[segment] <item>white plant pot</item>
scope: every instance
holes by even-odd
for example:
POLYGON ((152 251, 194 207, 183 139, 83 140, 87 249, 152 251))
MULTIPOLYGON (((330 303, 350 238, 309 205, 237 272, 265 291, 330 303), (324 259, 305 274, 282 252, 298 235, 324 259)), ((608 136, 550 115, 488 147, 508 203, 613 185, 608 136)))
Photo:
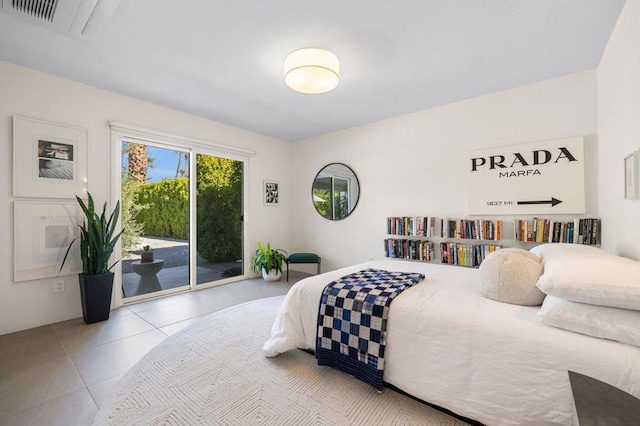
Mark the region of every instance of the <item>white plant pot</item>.
POLYGON ((278 281, 281 277, 281 273, 274 269, 271 270, 267 273, 265 269, 263 267, 262 271, 262 275, 264 280, 267 281, 278 281))

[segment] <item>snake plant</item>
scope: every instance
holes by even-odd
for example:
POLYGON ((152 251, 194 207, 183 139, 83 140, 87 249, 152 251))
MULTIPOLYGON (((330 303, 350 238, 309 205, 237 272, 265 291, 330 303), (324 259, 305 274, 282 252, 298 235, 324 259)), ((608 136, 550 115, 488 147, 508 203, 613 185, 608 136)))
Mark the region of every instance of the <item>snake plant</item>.
POLYGON ((115 246, 123 231, 114 236, 115 231, 120 212, 120 201, 118 201, 114 210, 107 220, 106 213, 107 202, 105 202, 100 216, 95 210, 94 201, 91 194, 87 193, 87 205, 78 195, 76 198, 85 216, 83 220, 83 224, 79 225, 81 232, 80 236, 71 241, 64 257, 60 270, 61 271, 63 266, 72 247, 76 240, 80 239, 80 251, 84 275, 94 275, 103 274, 109 272, 118 261, 109 266, 108 263, 115 246))

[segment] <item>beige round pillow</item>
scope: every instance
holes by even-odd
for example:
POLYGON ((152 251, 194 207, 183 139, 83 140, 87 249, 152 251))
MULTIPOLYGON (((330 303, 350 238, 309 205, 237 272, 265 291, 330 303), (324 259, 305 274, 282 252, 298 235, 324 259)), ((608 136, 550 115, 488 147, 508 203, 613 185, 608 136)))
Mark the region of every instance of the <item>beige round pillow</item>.
POLYGON ((480 288, 485 297, 497 301, 519 305, 532 306, 542 304, 545 294, 536 287, 536 283, 543 272, 543 267, 540 258, 526 250, 515 248, 504 248, 491 253, 480 263, 479 273, 480 288))

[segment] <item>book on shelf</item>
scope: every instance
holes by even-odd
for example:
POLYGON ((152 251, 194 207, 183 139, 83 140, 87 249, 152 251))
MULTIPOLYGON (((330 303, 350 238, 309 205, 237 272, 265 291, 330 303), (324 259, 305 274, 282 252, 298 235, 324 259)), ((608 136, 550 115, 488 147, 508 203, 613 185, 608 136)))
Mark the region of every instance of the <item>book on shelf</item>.
POLYGON ((490 240, 499 240, 501 237, 501 229, 502 225, 501 221, 497 221, 478 219, 473 220, 461 219, 453 219, 443 218, 441 221, 441 231, 440 236, 444 238, 463 239, 490 240))
POLYGON ((401 217, 387 217, 387 234, 390 235, 412 236, 419 237, 430 237, 434 235, 435 218, 429 217, 416 216, 414 217, 405 216, 401 217))
POLYGON ((397 239, 389 238, 384 241, 385 258, 394 258, 410 260, 432 261, 435 254, 434 251, 434 245, 432 242, 424 240, 406 239, 397 239))
POLYGON ((594 245, 599 244, 598 235, 598 226, 599 220, 595 218, 578 218, 568 221, 559 221, 547 219, 535 218, 527 220, 514 219, 514 240, 519 241, 544 243, 548 242, 561 243, 570 243, 594 245))
POLYGON ((440 253, 441 263, 461 266, 478 267, 486 257, 490 253, 503 247, 499 245, 470 244, 449 242, 442 242, 440 245, 440 253))

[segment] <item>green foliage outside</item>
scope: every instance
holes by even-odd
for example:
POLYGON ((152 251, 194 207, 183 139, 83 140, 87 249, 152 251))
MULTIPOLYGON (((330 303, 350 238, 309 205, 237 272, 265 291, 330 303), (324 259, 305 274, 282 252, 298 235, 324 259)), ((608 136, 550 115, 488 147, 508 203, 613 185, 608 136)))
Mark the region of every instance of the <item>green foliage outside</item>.
MULTIPOLYGON (((232 262, 242 258, 243 231, 242 226, 242 162, 203 155, 198 155, 196 159, 197 171, 197 240, 198 254, 210 262, 232 262)), ((189 239, 189 178, 175 178, 153 183, 138 185, 136 204, 150 207, 137 211, 137 222, 143 226, 145 235, 181 239, 189 239)))
POLYGON ((175 179, 164 179, 159 182, 139 185, 137 196, 137 205, 149 205, 149 208, 139 211, 137 215, 137 220, 144 228, 144 234, 149 235, 187 240, 189 236, 189 178, 177 178, 175 179))
POLYGON ((122 257, 125 257, 129 251, 136 247, 139 243, 139 238, 144 229, 142 223, 137 221, 138 214, 141 210, 148 209, 150 205, 136 203, 136 196, 140 187, 133 179, 129 177, 127 173, 123 172, 122 181, 122 195, 121 199, 122 203, 122 212, 121 216, 123 233, 122 234, 122 257))
POLYGON ((335 219, 339 220, 344 218, 348 216, 350 212, 349 211, 349 200, 347 194, 343 191, 335 194, 335 219))
POLYGON ((332 208, 330 191, 325 189, 313 188, 313 202, 316 209, 323 217, 330 219, 332 218, 332 208))
POLYGON ((210 262, 231 262, 242 259, 243 225, 241 217, 243 212, 242 203, 242 162, 203 155, 198 155, 196 159, 197 171, 197 240, 198 254, 210 262))
POLYGON ((332 198, 330 190, 325 189, 313 188, 314 206, 319 213, 326 218, 336 220, 342 219, 349 215, 349 204, 348 193, 344 191, 336 191, 332 198), (335 205, 335 216, 333 210, 335 205))
POLYGON ((197 155, 196 159, 197 173, 197 190, 199 191, 207 187, 216 186, 220 187, 225 186, 234 187, 241 191, 242 173, 242 163, 238 161, 204 155, 197 155))

